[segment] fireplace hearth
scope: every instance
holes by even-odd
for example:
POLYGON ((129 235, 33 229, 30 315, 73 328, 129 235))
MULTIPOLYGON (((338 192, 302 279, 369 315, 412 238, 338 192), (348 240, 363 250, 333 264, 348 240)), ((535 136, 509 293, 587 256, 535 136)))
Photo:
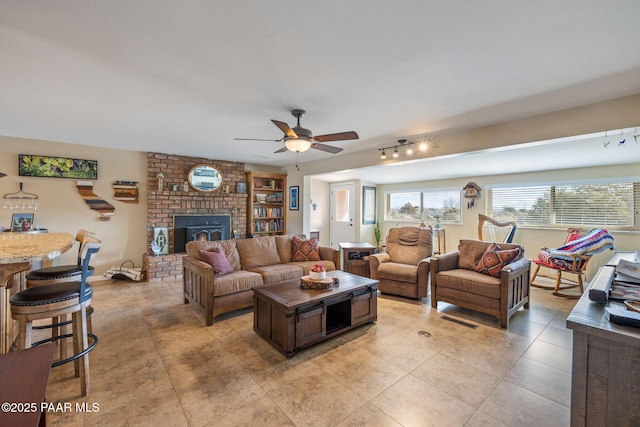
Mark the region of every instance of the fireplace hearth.
POLYGON ((185 246, 188 241, 199 240, 211 241, 218 240, 226 240, 230 238, 231 232, 231 219, 230 215, 194 215, 182 216, 176 215, 174 218, 174 253, 182 253, 186 251, 185 246))

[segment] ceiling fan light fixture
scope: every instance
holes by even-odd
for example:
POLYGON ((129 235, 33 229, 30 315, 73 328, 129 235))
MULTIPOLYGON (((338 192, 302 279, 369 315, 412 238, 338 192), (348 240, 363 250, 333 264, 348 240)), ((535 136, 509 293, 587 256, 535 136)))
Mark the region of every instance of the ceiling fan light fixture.
POLYGON ((311 146, 311 142, 305 138, 300 137, 298 138, 285 138, 285 146, 291 151, 298 152, 296 153, 303 152, 309 150, 311 146))

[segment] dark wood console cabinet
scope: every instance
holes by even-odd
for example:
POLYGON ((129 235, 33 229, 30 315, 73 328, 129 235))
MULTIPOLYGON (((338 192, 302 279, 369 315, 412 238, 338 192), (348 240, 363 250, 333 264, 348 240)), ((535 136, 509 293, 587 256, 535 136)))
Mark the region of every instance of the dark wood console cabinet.
POLYGON ((338 244, 342 251, 342 270, 349 273, 365 277, 370 277, 369 266, 369 256, 374 253, 374 246, 369 243, 363 242, 343 242, 338 244))
POLYGON ((567 319, 567 328, 573 331, 572 387, 571 394, 571 426, 625 426, 640 425, 640 388, 638 384, 640 369, 640 329, 609 322, 605 317, 605 308, 613 306, 624 307, 620 301, 608 300, 606 305, 589 300, 589 293, 592 288, 611 282, 617 262, 623 257, 633 259, 633 253, 617 253, 606 266, 600 268, 567 319))

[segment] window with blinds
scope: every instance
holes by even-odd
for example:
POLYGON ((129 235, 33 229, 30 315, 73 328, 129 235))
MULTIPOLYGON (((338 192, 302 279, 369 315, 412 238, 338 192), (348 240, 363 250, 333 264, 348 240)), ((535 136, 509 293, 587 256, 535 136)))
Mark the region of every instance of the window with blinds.
POLYGON ((442 223, 461 223, 461 200, 460 189, 455 189, 438 189, 407 192, 392 192, 386 193, 386 210, 385 219, 399 222, 404 221, 418 222, 422 220, 435 223, 435 218, 439 218, 442 223))
POLYGON ((637 212, 640 184, 632 182, 620 183, 588 183, 565 185, 550 185, 499 187, 488 189, 488 215, 499 221, 515 221, 518 225, 529 226, 598 227, 613 229, 638 229, 637 212))

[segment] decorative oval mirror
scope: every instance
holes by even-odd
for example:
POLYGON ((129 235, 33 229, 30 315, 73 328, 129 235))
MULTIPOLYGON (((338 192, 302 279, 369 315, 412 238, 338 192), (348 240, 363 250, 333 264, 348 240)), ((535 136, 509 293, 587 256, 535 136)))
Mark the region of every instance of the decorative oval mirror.
POLYGON ((187 178, 189 184, 194 190, 204 192, 210 192, 215 191, 221 188, 223 180, 222 175, 219 170, 212 166, 203 164, 201 164, 193 167, 190 171, 187 178))

